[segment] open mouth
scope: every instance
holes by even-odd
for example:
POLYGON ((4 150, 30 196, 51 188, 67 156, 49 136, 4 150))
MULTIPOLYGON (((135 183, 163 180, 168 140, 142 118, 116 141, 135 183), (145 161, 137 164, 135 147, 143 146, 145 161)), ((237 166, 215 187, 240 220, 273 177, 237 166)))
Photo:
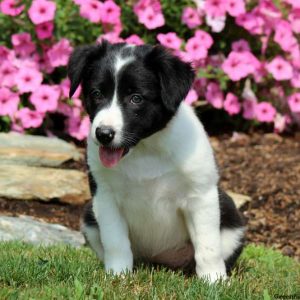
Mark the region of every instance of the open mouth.
POLYGON ((113 148, 109 147, 101 146, 99 148, 99 156, 102 163, 106 168, 111 168, 115 167, 124 156, 129 152, 129 148, 122 147, 120 148, 113 148))

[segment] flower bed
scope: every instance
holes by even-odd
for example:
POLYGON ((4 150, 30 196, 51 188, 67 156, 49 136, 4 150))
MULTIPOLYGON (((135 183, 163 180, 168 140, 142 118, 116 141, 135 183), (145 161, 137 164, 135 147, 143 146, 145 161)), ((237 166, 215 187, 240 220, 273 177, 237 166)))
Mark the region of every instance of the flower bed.
POLYGON ((0 48, 0 131, 36 132, 51 135, 59 131, 78 140, 82 140, 88 135, 89 121, 83 110, 79 88, 72 100, 68 98, 69 81, 66 77, 66 67, 69 56, 74 46, 87 43, 100 42, 105 39, 112 43, 125 42, 137 45, 145 43, 159 43, 168 48, 184 60, 192 63, 197 73, 197 78, 185 101, 191 104, 201 101, 210 109, 223 110, 236 124, 271 124, 276 132, 281 132, 296 124, 300 125, 300 49, 299 44, 300 22, 300 0, 262 0, 258 1, 236 0, 186 0, 176 1, 176 6, 172 0, 107 1, 87 0, 36 0, 30 1, 2 0, 0 4, 0 22, 2 41, 0 48))

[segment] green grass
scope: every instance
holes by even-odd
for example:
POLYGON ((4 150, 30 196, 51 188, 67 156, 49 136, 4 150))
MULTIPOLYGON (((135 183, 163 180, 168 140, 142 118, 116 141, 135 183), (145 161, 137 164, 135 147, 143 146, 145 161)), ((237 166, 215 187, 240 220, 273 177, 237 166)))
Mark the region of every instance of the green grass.
POLYGON ((64 246, 48 247, 36 247, 26 244, 12 242, 0 244, 0 299, 147 299, 231 299, 235 300, 258 299, 274 299, 275 295, 296 295, 300 298, 299 282, 300 278, 300 266, 292 259, 283 256, 278 252, 268 249, 251 245, 247 246, 242 255, 229 282, 225 282, 211 285, 195 277, 187 277, 178 272, 173 272, 162 269, 156 270, 146 267, 141 267, 135 272, 122 277, 107 275, 103 270, 103 266, 88 248, 76 249, 64 246))

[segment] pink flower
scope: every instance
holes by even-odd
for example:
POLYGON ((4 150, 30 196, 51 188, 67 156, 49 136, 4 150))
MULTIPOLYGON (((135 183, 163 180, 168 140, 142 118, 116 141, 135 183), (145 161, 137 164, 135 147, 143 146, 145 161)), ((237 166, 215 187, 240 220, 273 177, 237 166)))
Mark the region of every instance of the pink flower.
POLYGON ((24 67, 18 71, 18 72, 15 79, 15 82, 18 88, 19 94, 35 91, 41 84, 43 80, 43 77, 41 73, 37 70, 32 68, 24 67))
POLYGON ((220 17, 225 15, 226 13, 226 0, 206 0, 205 3, 205 10, 208 15, 216 17, 220 17))
POLYGON ((213 44, 213 40, 211 36, 206 32, 202 30, 196 30, 195 33, 195 37, 202 43, 203 47, 207 48, 208 50, 213 44))
POLYGON ((251 12, 249 13, 242 14, 238 16, 237 16, 235 20, 236 24, 243 27, 247 30, 252 34, 263 34, 265 29, 265 20, 261 15, 251 12))
POLYGON ((10 61, 6 60, 7 61, 2 62, 0 66, 0 85, 12 88, 15 84, 15 78, 17 71, 17 70, 10 61))
POLYGON ((134 45, 143 45, 144 43, 144 42, 138 35, 134 34, 131 35, 125 39, 126 43, 134 45))
MULTIPOLYGON (((69 98, 70 82, 71 81, 67 78, 63 80, 62 81, 59 86, 61 91, 62 96, 65 98, 69 98)), ((73 98, 79 98, 79 97, 81 93, 81 87, 79 84, 79 86, 72 97, 73 98)))
POLYGON ((99 23, 101 20, 102 13, 101 11, 103 3, 99 1, 95 0, 86 0, 81 4, 80 5, 80 16, 87 19, 92 22, 95 23, 99 23))
POLYGON ((18 94, 11 92, 8 88, 2 87, 0 87, 0 115, 4 116, 7 115, 11 117, 13 117, 14 113, 17 111, 19 102, 20 102, 20 98, 19 98, 18 94))
POLYGON ((162 45, 168 48, 174 49, 175 50, 179 50, 181 46, 182 42, 182 41, 177 35, 175 32, 168 32, 170 33, 163 34, 161 33, 157 35, 157 39, 160 43, 162 45))
POLYGON ((192 60, 198 60, 206 58, 208 54, 208 52, 207 48, 203 46, 200 40, 196 37, 193 37, 189 39, 186 44, 185 49, 192 60))
POLYGON ((198 100, 198 96, 195 90, 193 89, 191 89, 188 93, 184 101, 188 104, 191 105, 193 103, 198 100))
POLYGON ((198 12, 197 9, 195 9, 191 7, 186 7, 185 9, 184 7, 183 13, 181 19, 182 23, 187 25, 188 27, 188 28, 192 29, 202 24, 202 22, 198 12))
POLYGON ((300 70, 296 69, 294 69, 293 72, 293 76, 291 80, 291 83, 292 87, 296 88, 300 88, 300 70))
POLYGON ((267 64, 266 68, 268 71, 268 72, 272 74, 275 79, 279 81, 284 80, 288 80, 292 78, 293 74, 293 69, 290 63, 280 56, 276 56, 271 62, 267 64))
POLYGON ((71 116, 68 120, 67 125, 68 129, 67 130, 70 135, 78 140, 83 140, 88 136, 90 128, 90 122, 88 117, 86 116, 82 119, 78 116, 71 116))
POLYGON ((23 33, 14 34, 11 36, 11 40, 15 50, 17 54, 19 54, 22 56, 28 56, 34 52, 36 48, 35 44, 32 41, 31 36, 29 33, 25 32, 23 33))
POLYGON ((30 102, 35 106, 36 110, 43 113, 48 111, 51 112, 55 111, 58 105, 58 101, 60 94, 59 88, 56 86, 54 86, 43 84, 33 92, 30 96, 30 102))
POLYGON ((7 60, 10 53, 10 50, 4 46, 1 46, 0 44, 0 63, 1 63, 6 60, 7 60))
POLYGON ((245 7, 245 5, 244 0, 227 0, 225 6, 226 4, 226 9, 231 16, 236 17, 246 12, 245 7))
POLYGON ((3 14, 12 16, 16 16, 20 14, 24 9, 25 5, 22 5, 18 6, 20 1, 16 0, 3 0, 0 4, 0 10, 3 14))
POLYGON ((62 66, 66 66, 68 62, 69 57, 72 51, 72 48, 68 39, 62 38, 60 41, 53 45, 51 49, 47 51, 47 55, 49 59, 51 66, 56 67, 62 66))
POLYGON ((98 43, 100 43, 104 40, 105 40, 113 44, 117 43, 121 43, 125 41, 123 39, 119 37, 119 34, 112 32, 108 32, 108 33, 100 35, 97 40, 98 43))
POLYGON ((113 1, 112 0, 108 0, 104 2, 101 9, 101 21, 105 23, 114 23, 120 18, 121 14, 121 10, 119 6, 113 1))
POLYGON ((207 86, 207 90, 205 95, 207 102, 208 102, 214 107, 220 109, 223 107, 224 96, 223 93, 220 88, 219 84, 214 82, 210 82, 207 86))
POLYGON ((54 2, 46 0, 33 0, 31 6, 28 11, 29 16, 31 20, 35 25, 54 20, 56 8, 56 4, 54 2))
POLYGON ((249 44, 246 40, 242 39, 237 41, 236 41, 232 43, 232 51, 237 52, 243 52, 247 51, 250 52, 250 48, 249 44))
POLYGON ((224 108, 228 113, 230 115, 234 115, 239 113, 241 109, 241 106, 239 102, 237 97, 233 94, 232 93, 228 93, 226 96, 224 103, 224 108))
POLYGON ((297 41, 293 34, 291 26, 289 22, 282 20, 276 25, 275 30, 274 41, 278 43, 284 51, 286 51, 290 52, 294 46, 295 45, 297 45, 297 41))
POLYGON ((266 102, 260 102, 262 103, 258 103, 255 108, 255 114, 258 121, 263 122, 273 122, 276 115, 276 110, 270 103, 266 102))
POLYGON ((253 98, 247 98, 249 99, 245 99, 243 103, 243 118, 248 119, 250 120, 255 118, 256 114, 256 109, 255 109, 257 104, 256 100, 253 98))
POLYGON ((247 76, 255 71, 260 65, 256 58, 249 52, 236 52, 232 51, 222 65, 222 68, 224 72, 228 75, 230 79, 234 81, 238 81, 243 78, 247 77, 247 76))
POLYGON ((17 117, 20 121, 24 129, 25 128, 37 128, 41 126, 43 121, 44 115, 43 113, 37 111, 33 111, 26 107, 25 107, 16 112, 16 119, 17 117))
POLYGON ((295 33, 300 33, 300 8, 298 9, 296 9, 290 12, 289 13, 288 18, 290 22, 292 29, 295 33))
POLYGON ((298 92, 293 94, 288 97, 288 104, 292 112, 296 113, 300 113, 300 93, 298 92))
POLYGON ((53 22, 49 21, 49 22, 42 23, 37 25, 36 28, 35 28, 38 39, 42 40, 44 39, 51 38, 53 33, 54 26, 53 22))
POLYGON ((144 11, 139 13, 139 22, 145 25, 146 28, 151 30, 162 26, 165 24, 164 16, 159 11, 158 13, 151 7, 147 7, 144 11))

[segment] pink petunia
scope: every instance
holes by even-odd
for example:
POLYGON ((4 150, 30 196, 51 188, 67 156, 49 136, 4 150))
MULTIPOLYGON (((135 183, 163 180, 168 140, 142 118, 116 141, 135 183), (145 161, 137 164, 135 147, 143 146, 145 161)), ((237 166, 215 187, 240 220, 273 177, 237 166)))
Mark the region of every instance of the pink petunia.
POLYGON ((42 75, 38 70, 32 68, 26 67, 22 67, 18 72, 15 79, 15 82, 17 86, 18 90, 20 94, 35 91, 41 84, 43 80, 43 76, 42 75))
POLYGON ((41 112, 30 110, 29 108, 25 107, 16 112, 15 116, 16 116, 17 119, 19 119, 23 127, 23 128, 27 129, 28 128, 37 128, 41 126, 43 122, 44 114, 41 112))
POLYGON ((289 13, 288 18, 290 22, 292 30, 296 33, 300 33, 300 8, 298 9, 296 9, 290 12, 289 13))
POLYGON ((18 109, 18 105, 20 101, 19 95, 15 93, 10 91, 9 89, 4 87, 0 87, 0 115, 4 116, 7 115, 11 117, 12 117, 17 110, 18 109))
POLYGON ((49 85, 43 84, 33 92, 30 96, 30 101, 35 107, 37 111, 42 112, 51 112, 55 111, 58 105, 59 95, 60 97, 60 91, 58 87, 49 85))
POLYGON ((186 44, 185 49, 189 56, 192 60, 198 60, 206 58, 208 54, 208 51, 206 47, 204 47, 197 37, 193 37, 189 39, 186 44))
POLYGON ((243 52, 247 51, 249 52, 251 50, 249 44, 246 40, 242 39, 239 40, 232 43, 232 51, 237 52, 243 52))
POLYGON ((109 23, 113 24, 114 23, 120 18, 121 14, 121 10, 119 6, 113 1, 112 0, 108 0, 104 2, 101 8, 101 21, 104 23, 109 23))
POLYGON ((293 76, 291 80, 291 83, 292 87, 296 88, 300 88, 300 69, 294 69, 293 72, 293 76))
POLYGON ((54 25, 54 23, 50 21, 49 22, 45 22, 37 25, 35 29, 38 39, 42 40, 44 39, 51 38, 53 33, 54 25))
POLYGON ((165 24, 164 15, 163 17, 162 13, 156 13, 152 7, 147 7, 144 11, 140 13, 139 18, 140 23, 144 24, 146 28, 151 30, 162 26, 165 24))
POLYGON ((287 115, 282 115, 278 113, 277 113, 274 120, 274 132, 277 133, 282 133, 290 123, 291 121, 290 117, 287 115))
MULTIPOLYGON (((59 86, 61 91, 62 96, 65 98, 69 98, 70 82, 71 81, 67 78, 63 80, 62 81, 59 86)), ((80 84, 72 97, 73 98, 79 98, 79 97, 81 93, 81 87, 80 84)))
POLYGON ((62 38, 60 41, 55 44, 48 50, 47 55, 49 59, 49 61, 52 67, 66 66, 68 62, 69 57, 72 51, 72 48, 68 39, 62 38))
POLYGON ((227 0, 225 4, 226 5, 226 9, 229 14, 234 17, 236 17, 246 12, 245 5, 245 1, 243 0, 227 0))
POLYGON ((192 87, 188 93, 184 101, 186 101, 184 102, 190 105, 196 101, 198 100, 198 96, 195 90, 192 87))
POLYGON ((205 48, 209 49, 213 44, 213 40, 209 33, 206 32, 202 30, 196 30, 195 32, 195 36, 202 44, 205 48))
POLYGON ((247 30, 252 34, 263 34, 265 30, 266 21, 262 16, 258 14, 253 12, 249 12, 249 13, 242 14, 236 17, 235 21, 237 25, 238 25, 245 28, 247 30))
POLYGON ((300 93, 298 92, 293 94, 288 97, 288 104, 292 112, 296 113, 300 113, 300 93))
POLYGON ((25 32, 21 33, 14 34, 11 36, 11 40, 15 51, 16 53, 22 56, 28 56, 32 54, 36 49, 36 47, 34 43, 32 41, 31 36, 29 33, 25 32))
POLYGON ((3 14, 11 16, 16 16, 20 14, 24 10, 25 6, 26 5, 22 5, 18 6, 20 3, 20 1, 16 0, 3 0, 0 4, 0 10, 3 14))
POLYGON ((125 39, 125 42, 129 44, 136 45, 143 45, 144 43, 144 41, 138 36, 139 35, 133 34, 131 35, 125 39))
POLYGON ((10 51, 7 47, 0 45, 0 63, 1 63, 7 60, 9 56, 10 52, 10 51))
POLYGON ((293 69, 290 63, 280 56, 276 56, 270 63, 269 62, 266 66, 267 71, 272 74, 275 79, 279 81, 284 80, 288 80, 292 78, 293 74, 293 69))
POLYGON ((224 72, 228 75, 230 79, 234 81, 238 81, 243 78, 247 77, 250 74, 254 73, 254 72, 260 65, 259 61, 254 57, 252 53, 248 52, 238 52, 232 51, 222 65, 222 68, 224 72))
POLYGON ((182 39, 179 38, 175 32, 168 32, 170 33, 163 34, 161 33, 157 35, 157 39, 160 43, 162 45, 166 47, 171 49, 178 50, 180 49, 182 43, 182 39))
POLYGON ((202 21, 198 12, 197 9, 195 9, 191 7, 186 7, 185 9, 184 7, 183 13, 181 19, 182 23, 188 26, 188 28, 192 29, 202 24, 202 21))
POLYGON ((205 3, 205 10, 208 15, 216 17, 220 17, 225 15, 226 13, 226 0, 206 0, 205 3))
POLYGON ((15 84, 15 77, 17 72, 17 68, 8 60, 5 61, 0 64, 0 85, 12 88, 15 84))
POLYGON ((103 42, 103 40, 105 40, 113 44, 117 43, 121 43, 125 41, 119 36, 119 34, 112 32, 108 32, 108 33, 100 35, 97 39, 98 44, 103 42))
POLYGON ((259 102, 255 107, 255 114, 258 121, 263 122, 273 122, 275 118, 276 114, 276 110, 270 103, 266 102, 259 102))
POLYGON ((78 140, 83 140, 88 136, 90 128, 90 122, 88 117, 86 116, 82 119, 78 116, 72 116, 68 119, 67 126, 67 130, 70 135, 78 140))
POLYGON ((210 82, 207 86, 207 89, 205 95, 207 102, 211 104, 214 107, 220 109, 223 107, 224 96, 223 93, 220 88, 219 84, 214 82, 210 82))
POLYGON ((293 35, 292 28, 290 23, 284 20, 282 20, 277 24, 276 25, 275 30, 274 41, 279 44, 284 51, 286 51, 290 52, 294 46, 295 45, 297 44, 297 40, 293 35))
POLYGON ((80 5, 80 16, 87 19, 92 22, 95 23, 100 23, 102 14, 101 10, 102 8, 103 3, 99 1, 95 0, 86 0, 81 4, 80 5))
POLYGON ((234 115, 239 113, 241 109, 241 106, 239 102, 237 97, 233 94, 232 93, 228 93, 226 96, 224 103, 224 108, 228 113, 230 115, 234 115))
POLYGON ((29 18, 30 18, 32 22, 36 25, 50 21, 53 21, 55 16, 56 7, 56 3, 51 1, 45 0, 33 0, 33 1, 28 11, 29 18))

